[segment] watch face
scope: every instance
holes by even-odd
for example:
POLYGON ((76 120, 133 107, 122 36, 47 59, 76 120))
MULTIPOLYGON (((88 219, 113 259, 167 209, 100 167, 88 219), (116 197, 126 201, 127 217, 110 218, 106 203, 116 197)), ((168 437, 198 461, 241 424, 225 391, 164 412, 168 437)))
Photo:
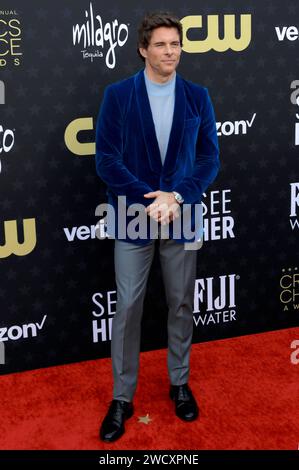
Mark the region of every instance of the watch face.
POLYGON ((175 197, 178 203, 181 203, 183 200, 184 199, 180 196, 182 195, 177 194, 175 197))
POLYGON ((179 204, 182 203, 184 202, 182 201, 184 201, 182 197, 179 193, 175 192, 174 193, 175 199, 179 204))

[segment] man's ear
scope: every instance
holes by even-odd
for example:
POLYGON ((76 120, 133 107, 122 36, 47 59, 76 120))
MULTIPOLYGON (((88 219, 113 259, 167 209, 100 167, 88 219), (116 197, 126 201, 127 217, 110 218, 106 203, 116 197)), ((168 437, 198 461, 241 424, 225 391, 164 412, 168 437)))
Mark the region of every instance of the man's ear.
POLYGON ((147 54, 146 49, 142 48, 139 48, 139 51, 141 55, 145 58, 148 56, 145 54, 147 54))

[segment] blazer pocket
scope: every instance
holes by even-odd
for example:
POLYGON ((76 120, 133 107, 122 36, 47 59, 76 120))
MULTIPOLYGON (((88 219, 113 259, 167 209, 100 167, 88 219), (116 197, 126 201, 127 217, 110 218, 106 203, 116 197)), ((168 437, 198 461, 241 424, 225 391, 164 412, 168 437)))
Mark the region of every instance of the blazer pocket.
POLYGON ((200 117, 194 117, 196 118, 186 119, 184 123, 185 128, 190 127, 192 127, 198 125, 200 122, 200 117))

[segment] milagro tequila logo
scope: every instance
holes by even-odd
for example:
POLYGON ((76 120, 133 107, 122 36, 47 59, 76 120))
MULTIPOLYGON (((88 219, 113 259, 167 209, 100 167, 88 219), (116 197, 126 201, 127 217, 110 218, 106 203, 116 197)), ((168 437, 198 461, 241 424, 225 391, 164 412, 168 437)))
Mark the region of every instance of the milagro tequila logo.
POLYGON ((83 59, 90 59, 92 63, 95 58, 103 57, 104 53, 106 53, 105 61, 108 68, 112 69, 115 68, 116 62, 116 57, 115 52, 116 46, 122 47, 126 42, 128 38, 128 26, 115 19, 110 23, 103 24, 101 16, 94 14, 92 2, 90 1, 89 10, 85 10, 86 21, 82 24, 76 24, 73 28, 73 45, 80 45, 84 48, 81 51, 83 59))
POLYGON ((218 276, 199 279, 196 279, 194 293, 194 310, 193 319, 196 326, 202 325, 202 326, 236 321, 236 280, 240 279, 239 275, 233 274, 227 274, 218 276))

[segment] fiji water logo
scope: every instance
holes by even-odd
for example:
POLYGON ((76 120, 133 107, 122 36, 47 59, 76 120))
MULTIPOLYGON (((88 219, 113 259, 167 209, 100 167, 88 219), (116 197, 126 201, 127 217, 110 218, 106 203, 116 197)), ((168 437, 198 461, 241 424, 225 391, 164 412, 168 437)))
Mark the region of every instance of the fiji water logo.
POLYGON ((236 296, 236 283, 240 278, 240 276, 236 274, 228 274, 199 279, 196 279, 194 293, 194 304, 193 319, 196 326, 201 326, 237 321, 236 296))

